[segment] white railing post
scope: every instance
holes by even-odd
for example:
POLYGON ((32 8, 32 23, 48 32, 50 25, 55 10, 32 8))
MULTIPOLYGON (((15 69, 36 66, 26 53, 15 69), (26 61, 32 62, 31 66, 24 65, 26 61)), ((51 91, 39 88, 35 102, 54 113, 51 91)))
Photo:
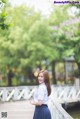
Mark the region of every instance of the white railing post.
POLYGON ((26 86, 24 94, 24 99, 28 99, 29 91, 29 90, 26 86))
POLYGON ((75 78, 75 86, 76 90, 79 90, 80 88, 80 79, 79 78, 75 78))
POLYGON ((18 100, 18 96, 19 92, 18 88, 15 88, 15 92, 13 98, 13 100, 18 100))
POLYGON ((2 101, 7 101, 7 100, 8 90, 7 92, 6 88, 3 89, 2 101))

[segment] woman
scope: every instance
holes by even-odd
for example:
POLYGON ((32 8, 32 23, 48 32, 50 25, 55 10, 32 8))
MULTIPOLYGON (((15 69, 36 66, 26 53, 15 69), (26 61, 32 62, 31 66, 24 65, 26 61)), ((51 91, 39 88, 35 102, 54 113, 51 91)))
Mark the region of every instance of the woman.
POLYGON ((41 70, 38 75, 38 81, 39 85, 37 89, 35 90, 34 95, 34 100, 30 101, 32 105, 35 105, 35 110, 33 119, 51 119, 51 115, 49 109, 47 105, 48 99, 49 94, 50 96, 51 90, 49 78, 49 75, 47 70, 41 70))

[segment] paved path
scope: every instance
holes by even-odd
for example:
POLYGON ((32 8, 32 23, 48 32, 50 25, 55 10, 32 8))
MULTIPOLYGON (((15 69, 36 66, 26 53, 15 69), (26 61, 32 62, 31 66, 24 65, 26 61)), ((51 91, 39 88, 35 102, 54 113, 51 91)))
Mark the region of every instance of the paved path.
POLYGON ((15 102, 7 102, 1 103, 0 101, 0 119, 33 119, 34 107, 35 106, 31 105, 29 101, 19 101, 15 102), (1 117, 2 113, 3 112, 7 112, 7 118, 3 117, 4 118, 1 117))

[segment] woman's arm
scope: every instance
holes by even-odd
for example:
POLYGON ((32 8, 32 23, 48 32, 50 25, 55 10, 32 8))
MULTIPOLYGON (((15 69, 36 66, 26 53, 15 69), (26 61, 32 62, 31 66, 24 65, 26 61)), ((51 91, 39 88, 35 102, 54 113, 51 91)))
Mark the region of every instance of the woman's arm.
POLYGON ((37 92, 37 101, 33 100, 32 100, 29 102, 33 105, 40 106, 43 104, 43 101, 42 101, 44 98, 45 89, 44 91, 44 85, 40 86, 42 85, 40 85, 37 92))
POLYGON ((42 105, 42 101, 40 100, 37 101, 39 102, 35 102, 34 100, 32 100, 29 102, 33 105, 40 106, 42 105))

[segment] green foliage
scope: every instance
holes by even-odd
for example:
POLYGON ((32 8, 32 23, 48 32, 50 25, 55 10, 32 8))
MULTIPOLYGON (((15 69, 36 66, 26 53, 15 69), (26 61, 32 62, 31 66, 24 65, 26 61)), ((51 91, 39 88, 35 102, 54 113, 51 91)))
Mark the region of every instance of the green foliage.
MULTIPOLYGON (((21 73, 26 76, 28 76, 28 74, 32 72, 33 74, 33 70, 37 67, 42 68, 42 67, 46 68, 47 66, 51 66, 52 61, 61 61, 64 57, 73 55, 75 58, 76 62, 80 62, 80 57, 79 53, 80 49, 80 23, 78 22, 77 21, 74 25, 75 18, 79 18, 78 16, 72 17, 67 12, 70 6, 64 5, 66 6, 53 6, 53 10, 54 9, 49 18, 43 18, 39 12, 35 12, 33 8, 30 8, 24 5, 20 6, 12 7, 10 5, 6 5, 8 3, 5 3, 6 1, 4 0, 3 3, 4 1, 5 6, 1 9, 0 18, 0 69, 5 69, 6 72, 8 72, 7 70, 11 69, 9 68, 15 69, 14 73, 18 72, 19 74, 21 73)), ((15 80, 14 83, 15 85, 15 80)))
POLYGON ((61 23, 62 23, 67 19, 69 18, 68 11, 67 13, 68 5, 63 6, 65 5, 53 5, 53 11, 49 19, 50 19, 49 22, 51 25, 52 26, 59 26, 60 24, 61 23))
POLYGON ((72 75, 76 78, 80 78, 80 70, 76 69, 78 70, 74 70, 72 73, 72 75))
POLYGON ((44 21, 39 21, 35 23, 32 27, 29 32, 30 36, 31 44, 29 49, 31 50, 29 51, 33 51, 33 54, 31 55, 32 57, 35 56, 33 57, 38 59, 37 60, 41 62, 41 61, 45 59, 45 60, 48 59, 51 61, 56 57, 57 53, 55 49, 54 50, 54 45, 51 39, 51 30, 46 21, 47 20, 42 20, 44 21), (36 55, 37 53, 37 57, 36 55))
POLYGON ((3 3, 6 3, 6 0, 2 0, 3 3))
POLYGON ((11 25, 6 23, 7 15, 5 10, 4 9, 7 3, 7 1, 5 0, 1 0, 0 3, 0 8, 1 6, 0 13, 0 27, 2 30, 10 28, 8 27, 11 25))

